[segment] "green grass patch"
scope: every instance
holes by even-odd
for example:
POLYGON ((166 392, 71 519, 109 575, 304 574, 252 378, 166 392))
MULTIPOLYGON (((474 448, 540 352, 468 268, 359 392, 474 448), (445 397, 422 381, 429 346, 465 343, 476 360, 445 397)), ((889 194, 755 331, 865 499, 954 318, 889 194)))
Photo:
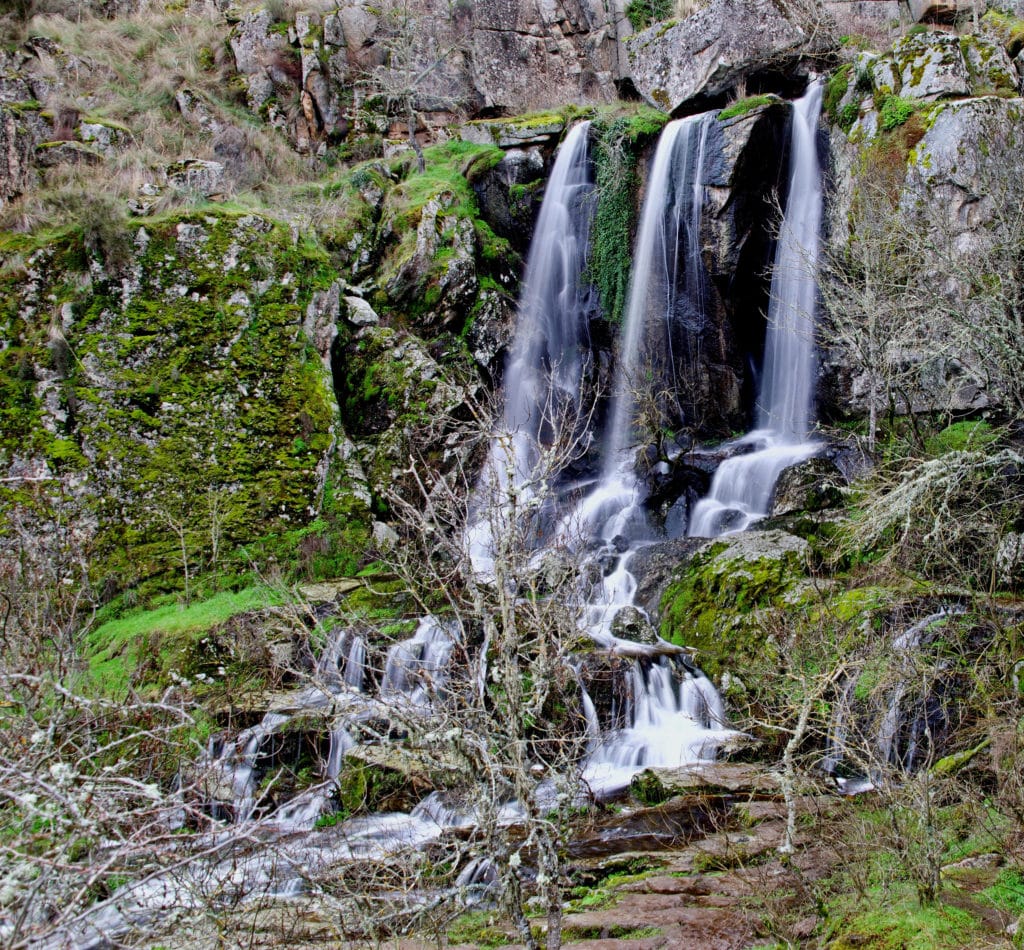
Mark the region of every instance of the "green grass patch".
POLYGON ((1000 434, 986 421, 965 421, 952 424, 926 440, 925 447, 930 456, 940 456, 954 451, 977 450, 989 445, 998 440, 1000 434))
POLYGON ((875 896, 874 909, 857 914, 845 921, 833 942, 828 945, 835 950, 850 950, 855 947, 865 950, 935 950, 979 945, 975 942, 979 934, 980 922, 970 914, 955 907, 939 905, 931 907, 919 907, 912 901, 893 901, 891 892, 880 890, 875 896))
POLYGON ((1017 916, 1024 915, 1024 876, 1019 869, 1011 868, 1002 871, 990 887, 981 892, 981 897, 999 909, 1017 916))
POLYGON ((235 592, 223 592, 186 607, 175 602, 106 622, 88 634, 86 650, 89 675, 93 685, 100 693, 110 696, 123 695, 145 664, 147 681, 158 683, 170 672, 192 644, 215 626, 239 614, 283 603, 283 594, 266 587, 254 586, 235 592))
POLYGON ((452 923, 447 932, 448 940, 454 944, 469 944, 479 948, 495 948, 509 943, 509 934, 497 926, 497 917, 490 911, 475 911, 461 915, 452 923))
POLYGON ((719 112, 717 118, 722 121, 745 115, 755 110, 772 104, 778 101, 778 97, 768 94, 749 97, 736 101, 719 112))

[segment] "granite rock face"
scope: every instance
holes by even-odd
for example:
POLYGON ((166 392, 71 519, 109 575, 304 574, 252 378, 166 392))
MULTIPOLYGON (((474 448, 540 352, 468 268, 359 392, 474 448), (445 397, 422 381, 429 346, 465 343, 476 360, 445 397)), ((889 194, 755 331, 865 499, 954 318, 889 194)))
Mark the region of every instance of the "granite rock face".
POLYGON ((718 101, 741 85, 771 75, 784 75, 806 70, 806 58, 825 51, 833 45, 831 25, 824 13, 815 24, 769 0, 713 0, 686 19, 653 25, 625 41, 633 82, 648 102, 669 112, 696 111, 702 103, 718 101))
POLYGON ((1007 364, 992 348, 1004 333, 975 275, 1013 270, 1002 257, 1013 238, 1006 209, 1016 207, 1024 167, 1021 160, 1023 101, 1017 97, 1019 77, 1010 55, 1010 40, 986 18, 983 32, 962 35, 936 30, 908 34, 884 54, 860 54, 848 68, 849 84, 832 112, 838 126, 832 133, 831 245, 839 250, 860 227, 862 210, 886 202, 884 215, 914 248, 912 261, 903 262, 902 284, 918 281, 929 304, 921 314, 904 313, 895 323, 882 316, 875 329, 876 371, 857 358, 850 344, 823 334, 821 406, 826 414, 861 415, 874 403, 878 411, 881 374, 899 380, 898 412, 974 411, 1001 406, 1017 384, 1007 375, 1007 364), (971 334, 970 325, 992 327, 993 334, 971 334), (913 318, 914 332, 899 332, 913 318), (871 190, 872 175, 883 187, 871 190), (857 116, 848 127, 843 116, 857 116))

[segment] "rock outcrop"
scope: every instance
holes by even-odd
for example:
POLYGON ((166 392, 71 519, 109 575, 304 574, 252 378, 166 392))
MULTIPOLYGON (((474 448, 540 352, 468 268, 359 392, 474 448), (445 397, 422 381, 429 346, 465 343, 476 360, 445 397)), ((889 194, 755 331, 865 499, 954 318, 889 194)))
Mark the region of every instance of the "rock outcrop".
POLYGON ((891 232, 904 235, 895 246, 913 250, 913 258, 898 255, 888 260, 889 273, 899 267, 903 285, 920 283, 921 312, 887 317, 875 310, 872 343, 878 353, 871 366, 853 352, 857 333, 825 334, 823 406, 827 413, 864 414, 890 379, 900 392, 893 404, 899 412, 968 411, 999 407, 1016 388, 1014 363, 1002 359, 993 347, 1009 345, 991 304, 991 291, 978 284, 977 274, 1004 270, 1016 231, 1005 210, 1017 205, 1022 174, 1020 122, 1024 116, 1024 101, 1016 97, 1020 78, 998 31, 961 36, 935 30, 908 34, 883 55, 861 54, 833 79, 833 117, 838 127, 832 138, 833 164, 832 245, 837 251, 856 233, 861 241, 885 240, 879 221, 891 232))
POLYGON ((722 103, 727 95, 741 87, 750 91, 764 87, 773 88, 796 73, 806 77, 809 58, 826 51, 833 45, 832 26, 824 14, 811 18, 793 5, 777 3, 767 0, 713 0, 685 19, 656 24, 626 40, 632 81, 647 101, 671 113, 699 111, 711 104, 722 103))

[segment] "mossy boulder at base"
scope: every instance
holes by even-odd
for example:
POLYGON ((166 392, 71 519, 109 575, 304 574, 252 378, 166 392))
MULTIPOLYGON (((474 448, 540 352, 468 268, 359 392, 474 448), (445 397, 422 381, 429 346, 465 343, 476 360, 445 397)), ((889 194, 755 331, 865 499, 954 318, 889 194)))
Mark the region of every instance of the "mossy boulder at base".
POLYGON ((465 777, 458 761, 453 755, 442 756, 395 747, 360 745, 347 751, 338 781, 337 797, 341 812, 348 814, 388 811, 409 811, 433 790, 455 784, 465 777))
POLYGON ((670 642, 693 648, 695 663, 716 681, 726 672, 743 680, 749 671, 769 668, 779 648, 764 625, 765 611, 782 605, 786 596, 805 577, 811 546, 802 539, 778 530, 746 532, 707 543, 682 569, 666 590, 661 601, 661 636, 670 642))

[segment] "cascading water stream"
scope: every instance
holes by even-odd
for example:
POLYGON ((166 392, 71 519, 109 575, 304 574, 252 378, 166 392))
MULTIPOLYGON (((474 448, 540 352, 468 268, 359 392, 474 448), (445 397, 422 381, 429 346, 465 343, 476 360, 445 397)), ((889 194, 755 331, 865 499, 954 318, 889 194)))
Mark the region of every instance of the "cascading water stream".
POLYGON ((631 668, 627 690, 630 700, 624 714, 625 727, 602 736, 591 748, 584 776, 592 791, 601 797, 621 789, 637 771, 648 766, 672 766, 713 759, 717 745, 732 732, 725 727, 721 700, 708 678, 679 666, 663 654, 672 650, 668 644, 644 645, 617 638, 612 631, 615 617, 623 608, 633 606, 637 583, 628 568, 634 547, 654 540, 642 506, 645 494, 634 470, 631 450, 642 436, 635 425, 641 400, 655 398, 650 386, 678 389, 676 343, 681 325, 700 322, 705 302, 705 271, 701 258, 700 229, 714 115, 708 114, 671 122, 663 131, 654 157, 638 233, 625 325, 621 340, 601 476, 595 488, 561 521, 560 536, 570 544, 594 537, 603 543, 593 563, 612 563, 584 608, 584 626, 595 642, 638 659, 631 668))
MULTIPOLYGON (((550 465, 544 449, 582 437, 586 413, 582 396, 590 360, 589 322, 596 313, 596 296, 584 278, 594 206, 594 184, 589 149, 590 122, 581 122, 570 131, 558 154, 546 191, 529 254, 514 339, 504 376, 505 401, 500 430, 492 439, 489 456, 478 483, 473 513, 466 531, 466 547, 475 570, 484 577, 493 573, 493 545, 495 533, 505 534, 507 521, 528 510, 540 487, 535 482, 558 477, 557 464, 550 465)), ((543 512, 530 512, 543 526, 543 512)))
POLYGON ((793 104, 788 197, 773 266, 764 369, 757 406, 757 427, 735 445, 749 452, 725 460, 716 471, 708 496, 695 505, 688 534, 697 537, 714 537, 724 533, 743 530, 768 513, 776 481, 783 470, 814 455, 818 446, 808 440, 815 374, 814 327, 817 293, 816 279, 822 212, 822 179, 817 146, 817 131, 824 84, 814 79, 804 96, 793 104))

